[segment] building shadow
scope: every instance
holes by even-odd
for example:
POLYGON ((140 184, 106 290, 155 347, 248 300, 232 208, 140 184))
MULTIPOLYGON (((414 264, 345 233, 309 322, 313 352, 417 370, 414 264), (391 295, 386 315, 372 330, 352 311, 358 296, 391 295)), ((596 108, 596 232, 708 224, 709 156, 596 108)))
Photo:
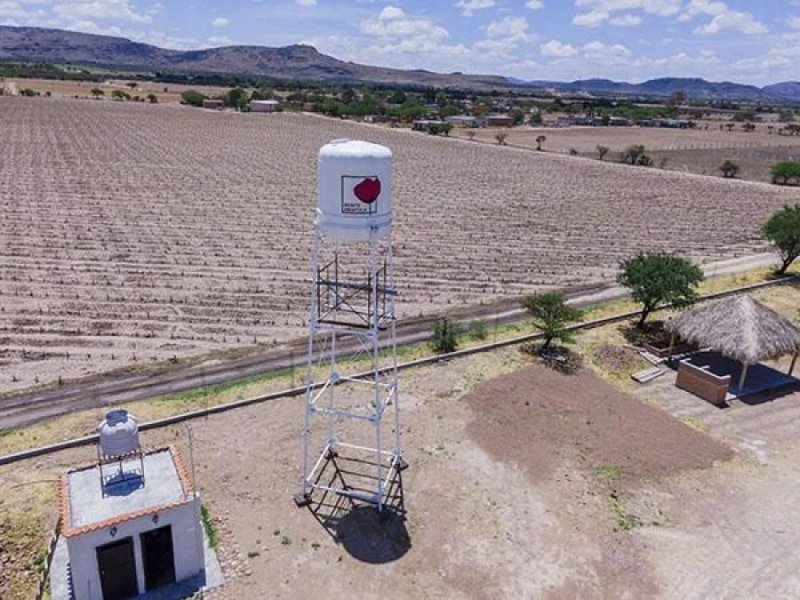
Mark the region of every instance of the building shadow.
POLYGON ((113 476, 106 478, 104 485, 104 494, 107 496, 128 496, 145 485, 145 481, 143 476, 140 472, 134 471, 120 471, 113 476))
POLYGON ((380 511, 375 503, 365 500, 373 491, 376 478, 370 471, 376 467, 374 462, 334 455, 328 457, 320 470, 317 482, 329 487, 341 489, 343 493, 317 489, 308 507, 314 517, 337 544, 341 545, 354 559, 371 564, 384 564, 398 560, 407 553, 412 545, 406 525, 406 512, 403 493, 402 471, 395 468, 385 490, 385 501, 380 511))

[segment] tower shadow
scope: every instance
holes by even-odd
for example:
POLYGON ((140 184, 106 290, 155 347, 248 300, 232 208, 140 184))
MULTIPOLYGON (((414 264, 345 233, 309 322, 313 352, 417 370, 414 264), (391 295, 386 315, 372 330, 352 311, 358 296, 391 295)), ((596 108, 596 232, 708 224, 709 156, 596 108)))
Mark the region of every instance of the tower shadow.
POLYGON ((402 471, 395 468, 385 490, 385 501, 381 510, 372 502, 365 500, 374 489, 376 476, 365 472, 376 467, 374 462, 330 454, 320 471, 316 482, 341 489, 343 494, 328 490, 317 490, 308 507, 314 517, 337 544, 341 545, 353 558, 370 564, 382 564, 396 561, 406 554, 412 545, 406 525, 406 512, 403 493, 402 471))

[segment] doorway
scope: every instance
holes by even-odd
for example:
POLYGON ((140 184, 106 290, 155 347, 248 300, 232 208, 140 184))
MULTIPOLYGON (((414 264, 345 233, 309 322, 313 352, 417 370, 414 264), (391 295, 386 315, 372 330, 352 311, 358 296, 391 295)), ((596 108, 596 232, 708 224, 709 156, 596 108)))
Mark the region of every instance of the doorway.
POLYGON ((101 546, 96 549, 102 593, 104 600, 124 600, 138 595, 138 590, 133 543, 133 538, 129 537, 118 541, 101 546))
POLYGON ((166 526, 143 533, 140 537, 141 541, 146 590, 150 591, 161 586, 175 582, 175 572, 173 546, 171 526, 166 526))

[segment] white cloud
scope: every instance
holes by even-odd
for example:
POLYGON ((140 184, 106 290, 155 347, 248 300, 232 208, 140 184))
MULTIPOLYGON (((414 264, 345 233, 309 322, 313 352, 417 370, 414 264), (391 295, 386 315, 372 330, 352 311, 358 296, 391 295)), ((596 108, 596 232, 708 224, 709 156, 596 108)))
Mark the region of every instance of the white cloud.
POLYGON ((750 13, 731 9, 724 2, 713 0, 690 0, 685 11, 680 15, 679 20, 683 22, 689 21, 699 15, 704 15, 712 17, 709 22, 695 29, 696 34, 711 35, 727 31, 749 35, 765 33, 769 30, 766 25, 759 21, 750 13))
POLYGON ((589 12, 576 14, 572 21, 573 25, 585 27, 596 27, 610 19, 610 13, 604 10, 593 10, 589 12))
POLYGON ((207 41, 210 45, 214 47, 229 46, 233 44, 232 40, 226 36, 212 36, 207 39, 207 41))
POLYGON ((128 0, 89 0, 87 1, 65 1, 55 3, 52 7, 52 12, 61 19, 105 19, 145 23, 151 22, 152 18, 149 14, 144 14, 136 11, 130 4, 128 0))
POLYGON ((474 11, 487 9, 492 7, 496 4, 494 0, 459 0, 456 4, 457 7, 461 9, 464 16, 472 16, 474 11))
POLYGON ((230 23, 229 19, 225 17, 219 16, 214 19, 211 23, 213 27, 227 27, 230 23))
POLYGON ((389 5, 383 9, 377 19, 384 21, 404 18, 406 16, 404 11, 401 8, 389 5))
POLYGON ((582 55, 587 58, 601 62, 616 62, 631 57, 631 53, 623 44, 609 44, 599 41, 594 41, 586 44, 582 47, 582 55))
POLYGON ((563 58, 566 57, 571 57, 577 55, 578 51, 574 46, 560 42, 556 40, 552 40, 540 46, 540 51, 542 55, 546 56, 563 58))
POLYGON ((786 18, 786 23, 790 28, 795 29, 800 29, 800 16, 791 16, 786 18))
POLYGON ((529 24, 526 18, 521 16, 517 17, 507 16, 500 20, 489 23, 486 27, 486 35, 493 38, 501 37, 505 37, 517 39, 522 39, 526 38, 529 24))
POLYGON ((296 4, 303 6, 314 6, 318 5, 317 0, 296 0, 296 4))
POLYGON ((642 18, 638 16, 630 14, 626 14, 618 17, 614 17, 609 20, 609 23, 614 26, 621 27, 631 27, 640 25, 642 22, 642 18))
POLYGON ((684 0, 575 0, 575 6, 591 12, 595 11, 609 13, 634 10, 641 10, 647 13, 663 17, 667 17, 675 15, 681 10, 684 0))
POLYGON ((542 0, 527 0, 525 4, 526 8, 527 8, 531 10, 538 10, 542 8, 543 8, 544 4, 542 0))

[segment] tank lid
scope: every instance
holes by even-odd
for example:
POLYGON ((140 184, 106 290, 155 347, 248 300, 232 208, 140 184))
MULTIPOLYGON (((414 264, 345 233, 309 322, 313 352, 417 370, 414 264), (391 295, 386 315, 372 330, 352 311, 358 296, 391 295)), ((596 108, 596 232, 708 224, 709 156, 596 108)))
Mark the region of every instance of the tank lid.
POLYGON ((391 150, 384 146, 374 143, 357 140, 351 140, 346 138, 333 140, 321 148, 319 154, 320 157, 337 157, 360 158, 391 158, 392 154, 391 150))
POLYGON ((106 417, 106 422, 111 426, 123 423, 128 420, 128 414, 127 410, 121 409, 115 409, 107 412, 106 417))

